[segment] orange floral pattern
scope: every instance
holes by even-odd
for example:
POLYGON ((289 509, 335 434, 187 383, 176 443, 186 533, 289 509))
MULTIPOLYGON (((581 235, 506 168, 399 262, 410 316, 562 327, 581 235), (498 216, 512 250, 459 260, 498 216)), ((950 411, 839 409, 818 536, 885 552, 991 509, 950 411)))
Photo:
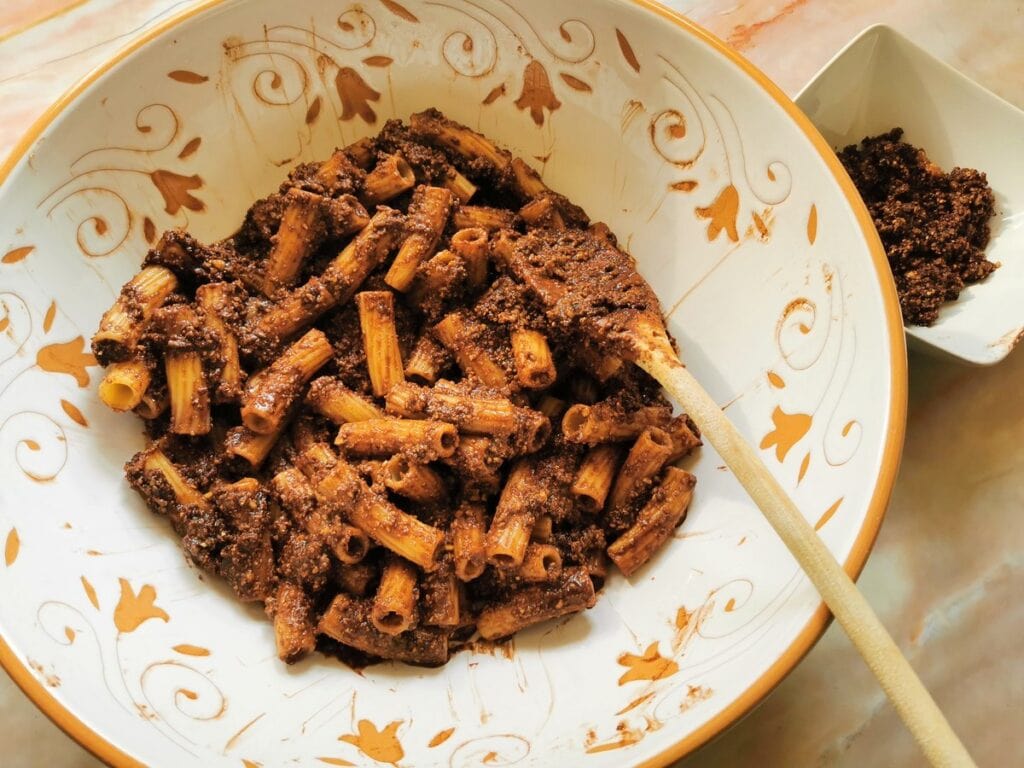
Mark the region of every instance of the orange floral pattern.
POLYGON ((733 242, 738 242, 737 221, 739 206, 739 195, 735 186, 731 184, 724 188, 709 206, 696 208, 696 214, 700 217, 710 220, 707 227, 707 240, 712 241, 716 240, 720 232, 725 231, 728 238, 733 242))
POLYGON ((121 592, 119 601, 114 611, 114 623, 120 633, 127 634, 135 631, 144 623, 151 619, 159 619, 167 623, 170 619, 166 611, 155 605, 157 594, 155 588, 148 584, 144 585, 136 595, 128 579, 120 578, 119 582, 121 592))
POLYGON ((204 202, 190 193, 203 187, 203 181, 201 177, 195 174, 187 176, 168 170, 156 170, 151 173, 150 177, 154 185, 164 200, 165 206, 164 211, 170 215, 175 215, 183 208, 197 212, 202 212, 205 208, 204 202))
POLYGON ((80 387, 86 387, 89 383, 90 378, 87 368, 99 365, 93 355, 84 351, 85 342, 83 336, 78 336, 70 341, 43 346, 37 353, 36 363, 42 370, 53 373, 61 373, 73 376, 80 387))
POLYGON ((340 736, 339 740, 349 743, 355 746, 366 756, 378 762, 395 764, 404 757, 404 750, 397 736, 397 731, 403 721, 399 720, 391 722, 382 729, 378 729, 371 720, 363 719, 357 723, 357 734, 348 734, 340 736))
POLYGON ((774 446, 776 458, 780 463, 784 462, 789 452, 808 432, 812 423, 812 415, 801 413, 788 414, 776 405, 771 417, 775 428, 765 435, 760 443, 760 449, 766 450, 774 446))
POLYGON ((344 121, 351 120, 357 115, 369 124, 375 123, 377 119, 376 113, 369 103, 379 101, 381 94, 370 86, 352 67, 341 67, 335 78, 335 86, 342 104, 342 112, 339 118, 344 121))
POLYGON ((546 70, 540 62, 533 60, 528 63, 524 72, 521 96, 515 102, 516 107, 522 110, 528 110, 534 123, 539 126, 543 125, 545 117, 544 112, 545 108, 552 113, 561 107, 561 103, 556 97, 546 70))
POLYGON ((646 649, 642 655, 638 656, 634 654, 624 653, 618 659, 618 664, 629 669, 619 677, 618 684, 621 686, 629 682, 641 680, 655 681, 674 675, 680 668, 674 660, 661 656, 658 642, 653 642, 646 649))

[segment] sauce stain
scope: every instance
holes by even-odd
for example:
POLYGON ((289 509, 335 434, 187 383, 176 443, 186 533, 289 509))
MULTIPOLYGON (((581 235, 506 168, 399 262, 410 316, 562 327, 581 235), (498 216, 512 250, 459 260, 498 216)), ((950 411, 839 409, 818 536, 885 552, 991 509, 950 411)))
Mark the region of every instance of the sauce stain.
POLYGON ((680 702, 679 709, 680 713, 685 712, 697 704, 710 698, 714 694, 713 689, 704 686, 696 685, 697 686, 689 685, 686 697, 680 702))

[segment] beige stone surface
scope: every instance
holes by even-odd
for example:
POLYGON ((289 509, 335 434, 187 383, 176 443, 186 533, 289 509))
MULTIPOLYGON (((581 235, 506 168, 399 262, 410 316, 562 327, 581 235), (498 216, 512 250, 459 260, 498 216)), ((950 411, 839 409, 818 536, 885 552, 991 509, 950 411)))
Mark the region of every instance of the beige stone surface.
MULTIPOLYGON (((1018 352, 994 369, 973 369, 917 355, 911 356, 911 398, 906 453, 890 511, 860 584, 981 765, 1024 766, 1024 645, 1019 640, 1024 626, 1024 476, 1024 353, 1018 352)), ((1024 5, 1008 0, 856 0, 674 0, 670 3, 733 44, 792 94, 843 44, 871 22, 889 22, 923 46, 1015 104, 1024 104, 1024 5)), ((921 766, 925 763, 846 638, 834 626, 764 704, 709 746, 677 764, 678 768, 833 766, 921 766)), ((0 155, 6 154, 29 125, 63 90, 149 24, 191 3, 171 0, 17 0, 0 4, 0 99, 6 106, 0 122, 0 155)), ((91 768, 100 764, 62 734, 24 698, 6 676, 0 675, 0 738, 3 768, 91 768)))

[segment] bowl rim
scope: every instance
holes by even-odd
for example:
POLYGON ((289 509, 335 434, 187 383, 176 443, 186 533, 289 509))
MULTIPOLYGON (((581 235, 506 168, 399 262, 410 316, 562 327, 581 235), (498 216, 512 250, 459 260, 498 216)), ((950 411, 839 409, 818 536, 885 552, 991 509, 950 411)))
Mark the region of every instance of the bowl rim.
MULTIPOLYGON (((908 392, 906 341, 895 286, 884 250, 867 209, 834 152, 810 120, 779 86, 728 44, 681 13, 653 0, 614 0, 623 6, 637 6, 701 41, 734 64, 759 85, 798 126, 821 157, 851 207, 868 246, 881 291, 890 348, 890 387, 892 395, 888 407, 888 429, 883 446, 881 464, 865 518, 842 568, 856 581, 877 538, 899 469, 905 435, 908 392)), ((786 650, 738 696, 710 720, 669 747, 636 764, 636 768, 663 768, 709 742, 743 717, 771 693, 815 645, 829 625, 833 615, 822 602, 786 650)), ((77 81, 35 120, 0 165, 0 188, 53 122, 108 71, 143 47, 190 19, 216 7, 239 0, 200 0, 194 5, 171 16, 139 35, 77 81)), ((69 737, 111 768, 147 768, 144 764, 106 739, 55 698, 8 646, 0 626, 0 665, 28 698, 69 737)))

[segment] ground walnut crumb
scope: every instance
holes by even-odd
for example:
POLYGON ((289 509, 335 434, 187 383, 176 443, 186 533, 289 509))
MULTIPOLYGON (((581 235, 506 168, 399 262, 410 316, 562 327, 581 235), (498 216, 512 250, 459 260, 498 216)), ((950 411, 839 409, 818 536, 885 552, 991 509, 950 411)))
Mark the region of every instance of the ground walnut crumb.
POLYGON ((923 150, 902 141, 903 129, 895 128, 887 133, 864 139, 860 146, 851 145, 839 152, 839 157, 867 205, 887 253, 898 291, 905 324, 931 325, 936 321, 941 303, 956 299, 966 285, 982 280, 999 265, 985 259, 984 251, 990 239, 989 222, 994 212, 994 196, 984 173, 973 169, 955 168, 947 174, 931 162, 923 150))

